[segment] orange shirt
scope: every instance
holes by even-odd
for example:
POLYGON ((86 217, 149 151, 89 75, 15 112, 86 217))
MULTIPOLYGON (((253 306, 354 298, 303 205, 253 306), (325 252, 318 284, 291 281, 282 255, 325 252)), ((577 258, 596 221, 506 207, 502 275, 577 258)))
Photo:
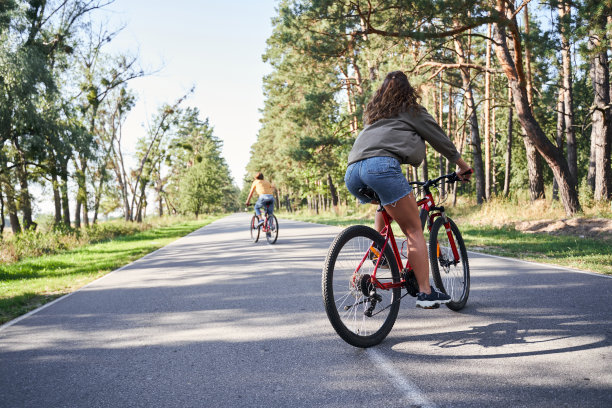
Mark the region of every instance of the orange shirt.
POLYGON ((274 189, 271 184, 271 183, 266 180, 262 180, 256 179, 253 183, 250 192, 251 195, 255 189, 258 195, 267 194, 273 194, 274 189))

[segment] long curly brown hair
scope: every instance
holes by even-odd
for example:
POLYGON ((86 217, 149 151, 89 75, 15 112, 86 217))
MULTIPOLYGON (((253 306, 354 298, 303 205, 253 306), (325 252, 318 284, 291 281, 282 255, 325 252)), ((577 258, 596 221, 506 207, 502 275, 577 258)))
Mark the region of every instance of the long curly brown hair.
POLYGON ((375 93, 367 105, 365 110, 364 117, 365 124, 372 124, 381 119, 388 118, 395 116, 401 112, 406 112, 418 106, 420 97, 416 91, 410 84, 406 75, 401 70, 388 73, 379 89, 375 93))

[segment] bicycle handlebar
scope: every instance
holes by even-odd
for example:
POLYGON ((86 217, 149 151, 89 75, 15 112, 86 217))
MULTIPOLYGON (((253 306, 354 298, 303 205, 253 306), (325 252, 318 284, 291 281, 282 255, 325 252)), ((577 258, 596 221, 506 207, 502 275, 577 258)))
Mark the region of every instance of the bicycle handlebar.
MULTIPOLYGON (((428 180, 424 182, 418 181, 409 182, 410 185, 414 185, 426 188, 433 186, 437 187, 440 181, 447 178, 447 182, 452 184, 453 183, 461 180, 455 171, 451 173, 441 176, 435 179, 428 180)), ((469 171, 462 174, 463 175, 471 174, 473 170, 469 170, 469 171)))

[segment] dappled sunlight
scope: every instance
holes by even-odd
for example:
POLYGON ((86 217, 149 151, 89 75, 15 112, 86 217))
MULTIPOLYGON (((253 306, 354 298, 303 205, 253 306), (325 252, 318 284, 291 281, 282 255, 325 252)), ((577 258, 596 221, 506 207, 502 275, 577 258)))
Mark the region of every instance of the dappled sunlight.
POLYGON ((299 339, 319 334, 321 327, 325 325, 326 319, 319 313, 301 313, 298 320, 295 315, 280 315, 273 313, 250 312, 240 309, 221 309, 185 312, 116 315, 106 314, 88 314, 72 316, 75 321, 74 327, 87 327, 87 330, 66 329, 60 324, 56 325, 41 323, 35 326, 46 331, 35 344, 29 341, 31 325, 27 330, 14 329, 10 338, 3 339, 3 348, 5 352, 17 352, 29 350, 47 350, 62 349, 68 345, 76 352, 82 349, 124 349, 157 346, 178 346, 205 342, 212 343, 218 342, 239 343, 299 339))

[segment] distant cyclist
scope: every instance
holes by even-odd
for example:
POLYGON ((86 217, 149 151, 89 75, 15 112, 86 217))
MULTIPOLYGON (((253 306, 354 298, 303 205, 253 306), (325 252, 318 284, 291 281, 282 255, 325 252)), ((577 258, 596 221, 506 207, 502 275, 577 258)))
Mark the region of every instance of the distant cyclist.
POLYGON ((271 183, 266 180, 261 172, 257 172, 255 176, 245 205, 248 206, 252 197, 254 192, 257 192, 259 197, 254 207, 256 215, 260 218, 259 225, 262 225, 264 221, 261 217, 261 208, 265 206, 268 208, 268 214, 272 216, 274 205, 274 196, 273 198, 274 188, 271 183))

